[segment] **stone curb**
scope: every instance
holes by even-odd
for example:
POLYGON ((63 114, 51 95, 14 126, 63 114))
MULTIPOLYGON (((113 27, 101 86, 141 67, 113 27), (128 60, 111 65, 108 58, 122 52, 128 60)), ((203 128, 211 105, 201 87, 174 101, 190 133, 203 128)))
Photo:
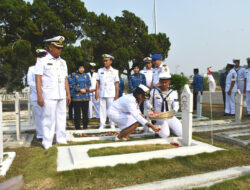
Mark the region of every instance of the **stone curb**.
POLYGON ((172 179, 165 180, 161 181, 157 181, 150 183, 141 184, 141 185, 130 186, 122 188, 112 189, 115 190, 142 190, 140 189, 147 190, 172 190, 183 189, 187 189, 200 186, 207 186, 207 184, 211 185, 225 180, 236 178, 243 175, 250 173, 250 165, 247 166, 237 167, 235 167, 216 171, 207 173, 189 176, 172 179))

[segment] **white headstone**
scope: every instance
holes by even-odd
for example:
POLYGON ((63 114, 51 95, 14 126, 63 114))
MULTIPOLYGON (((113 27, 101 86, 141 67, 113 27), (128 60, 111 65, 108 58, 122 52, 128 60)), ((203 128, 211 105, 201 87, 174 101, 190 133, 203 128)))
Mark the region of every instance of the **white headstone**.
POLYGON ((17 91, 15 94, 15 105, 16 121, 16 135, 17 141, 20 141, 20 135, 21 137, 20 131, 21 133, 20 126, 20 103, 19 94, 17 91))
POLYGON ((2 163, 3 159, 3 139, 2 124, 2 100, 0 96, 0 163, 2 163))
POLYGON ((197 97, 197 118, 200 118, 202 115, 202 95, 200 91, 199 90, 197 97))
POLYGON ((182 118, 182 129, 183 133, 182 134, 183 144, 186 146, 190 146, 192 142, 192 121, 193 103, 193 95, 190 90, 189 86, 186 84, 184 87, 184 89, 181 95, 181 100, 182 118))
POLYGON ((235 96, 235 121, 237 122, 241 122, 242 118, 242 114, 243 102, 243 93, 242 95, 239 89, 238 90, 235 96))

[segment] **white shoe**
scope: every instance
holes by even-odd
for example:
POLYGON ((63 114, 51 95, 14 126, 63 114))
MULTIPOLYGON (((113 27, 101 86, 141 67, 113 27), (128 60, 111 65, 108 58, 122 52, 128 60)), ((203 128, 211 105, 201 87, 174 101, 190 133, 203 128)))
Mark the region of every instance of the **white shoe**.
POLYGON ((44 149, 47 150, 53 146, 47 145, 43 145, 44 149))
POLYGON ((116 136, 114 140, 117 141, 121 140, 116 136))
POLYGON ((116 129, 115 125, 111 125, 111 129, 116 129))
POLYGON ((99 130, 103 130, 105 127, 106 126, 101 126, 100 125, 99 130))

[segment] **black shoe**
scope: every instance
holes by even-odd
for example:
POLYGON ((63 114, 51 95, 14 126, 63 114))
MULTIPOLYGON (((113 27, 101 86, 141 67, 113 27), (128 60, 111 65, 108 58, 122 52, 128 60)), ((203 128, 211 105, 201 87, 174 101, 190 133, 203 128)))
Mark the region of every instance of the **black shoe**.
POLYGON ((36 138, 37 141, 42 142, 43 139, 41 138, 36 138))
POLYGON ((235 116, 235 114, 230 114, 230 116, 235 116))
POLYGON ((232 115, 228 113, 224 113, 224 116, 229 116, 232 115))

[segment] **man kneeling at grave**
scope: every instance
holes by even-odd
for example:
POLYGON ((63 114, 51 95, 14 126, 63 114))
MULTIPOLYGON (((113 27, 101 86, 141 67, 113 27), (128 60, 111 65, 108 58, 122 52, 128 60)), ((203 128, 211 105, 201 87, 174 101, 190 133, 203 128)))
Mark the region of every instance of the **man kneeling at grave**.
POLYGON ((115 101, 113 103, 109 108, 108 111, 108 116, 110 120, 117 124, 121 131, 118 136, 118 139, 124 140, 128 140, 131 133, 134 132, 137 127, 147 125, 152 128, 155 132, 159 132, 160 131, 160 127, 154 125, 146 120, 142 114, 139 108, 139 104, 145 101, 145 99, 148 99, 150 94, 149 92, 149 88, 148 88, 144 85, 140 84, 132 93, 121 97, 115 101))
POLYGON ((169 87, 171 80, 171 75, 167 72, 161 72, 159 76, 159 80, 160 84, 159 88, 156 88, 151 91, 151 94, 149 102, 149 109, 151 108, 153 111, 153 115, 158 115, 163 114, 162 118, 158 118, 154 125, 161 126, 161 130, 159 134, 160 137, 164 138, 169 136, 171 130, 171 133, 177 136, 182 136, 182 125, 180 121, 174 116, 174 113, 178 111, 179 107, 178 95, 177 91, 175 91, 169 88, 169 87))

